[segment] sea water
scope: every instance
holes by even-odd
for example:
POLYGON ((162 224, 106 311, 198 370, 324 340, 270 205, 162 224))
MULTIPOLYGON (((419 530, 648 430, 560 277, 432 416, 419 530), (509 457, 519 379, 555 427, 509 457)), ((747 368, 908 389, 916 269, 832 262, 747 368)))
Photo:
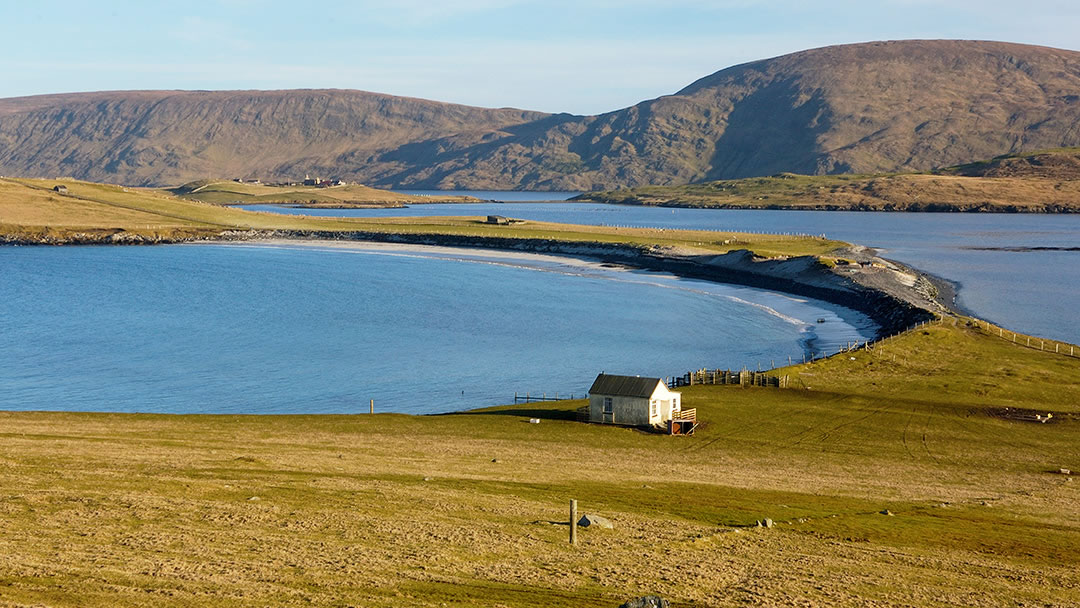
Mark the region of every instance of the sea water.
POLYGON ((378 412, 438 413, 512 402, 515 395, 582 396, 599 371, 667 377, 700 368, 767 368, 871 336, 875 326, 864 316, 836 306, 770 292, 557 258, 441 249, 277 243, 149 246, 0 247, 0 409, 189 413, 366 413, 372 399, 378 412))
POLYGON ((834 239, 880 248, 881 254, 959 284, 959 297, 956 304, 976 315, 1019 332, 1080 344, 1080 214, 1065 215, 1025 214, 868 212, 682 209, 581 203, 536 204, 458 204, 418 205, 403 209, 339 210, 310 210, 260 206, 252 208, 283 213, 377 217, 432 215, 478 215, 495 214, 531 220, 582 224, 762 232, 822 234, 834 239))

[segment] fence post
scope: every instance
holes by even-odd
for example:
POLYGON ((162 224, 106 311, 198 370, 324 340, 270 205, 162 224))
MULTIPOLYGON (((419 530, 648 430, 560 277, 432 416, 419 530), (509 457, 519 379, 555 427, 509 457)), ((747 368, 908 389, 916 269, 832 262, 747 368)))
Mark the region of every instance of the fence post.
POLYGON ((372 398, 370 401, 370 408, 369 412, 370 414, 374 414, 374 401, 372 398))
POLYGON ((571 545, 576 545, 577 539, 577 503, 576 499, 570 499, 570 534, 569 541, 571 545))

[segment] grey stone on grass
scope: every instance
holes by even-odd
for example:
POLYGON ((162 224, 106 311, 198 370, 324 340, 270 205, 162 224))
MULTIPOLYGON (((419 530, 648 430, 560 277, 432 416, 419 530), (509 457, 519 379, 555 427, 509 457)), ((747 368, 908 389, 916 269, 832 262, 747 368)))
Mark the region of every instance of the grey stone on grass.
POLYGON ((650 595, 630 600, 622 604, 619 608, 669 608, 670 604, 669 601, 658 596, 650 595))
POLYGON ((599 528, 612 529, 613 525, 611 521, 601 516, 590 514, 584 514, 578 522, 578 526, 583 527, 590 527, 594 526, 599 528))

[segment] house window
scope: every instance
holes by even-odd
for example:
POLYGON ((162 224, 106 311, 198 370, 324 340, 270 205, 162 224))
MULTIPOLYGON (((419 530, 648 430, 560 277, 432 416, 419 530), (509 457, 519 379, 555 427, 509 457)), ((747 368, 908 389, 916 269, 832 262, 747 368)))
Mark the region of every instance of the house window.
POLYGON ((613 414, 613 401, 611 397, 603 397, 603 414, 613 414))
POLYGON ((653 399, 650 403, 650 417, 656 417, 658 413, 658 401, 653 399))

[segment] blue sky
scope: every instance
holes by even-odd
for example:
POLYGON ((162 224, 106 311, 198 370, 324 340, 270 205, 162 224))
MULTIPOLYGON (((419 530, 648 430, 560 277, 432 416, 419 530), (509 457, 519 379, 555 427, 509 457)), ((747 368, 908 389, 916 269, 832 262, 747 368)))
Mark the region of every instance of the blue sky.
POLYGON ((952 38, 1004 40, 1080 50, 1080 3, 1075 0, 1011 1, 926 0, 838 1, 670 0, 658 2, 639 0, 443 0, 363 0, 352 2, 292 2, 233 0, 173 2, 3 1, 0 16, 3 51, 0 55, 0 97, 79 91, 130 89, 226 89, 351 88, 490 107, 509 107, 588 114, 613 110, 676 91, 700 77, 735 64, 825 45, 885 39, 952 38))

